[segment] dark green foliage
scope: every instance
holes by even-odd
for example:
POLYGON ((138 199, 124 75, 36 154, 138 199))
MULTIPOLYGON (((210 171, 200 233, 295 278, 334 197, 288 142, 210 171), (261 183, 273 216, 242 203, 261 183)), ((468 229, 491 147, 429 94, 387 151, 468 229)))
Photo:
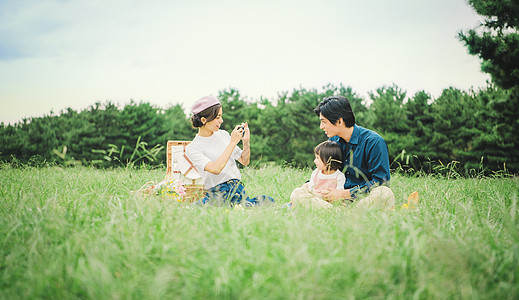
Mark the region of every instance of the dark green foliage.
POLYGON ((161 140, 156 142, 165 145, 168 140, 189 140, 193 138, 196 132, 196 130, 192 127, 189 118, 186 118, 186 115, 182 106, 177 104, 168 108, 164 110, 159 110, 159 113, 162 114, 162 122, 160 125, 164 134, 161 138, 161 140))
POLYGON ((2 160, 10 160, 11 156, 21 158, 22 156, 22 146, 23 144, 22 137, 19 133, 20 131, 21 124, 11 125, 5 125, 3 122, 0 126, 0 145, 1 149, 0 152, 0 156, 2 160))
POLYGON ((440 160, 447 162, 452 160, 463 161, 472 154, 472 139, 480 134, 480 131, 475 127, 476 123, 476 114, 477 108, 475 98, 468 94, 457 89, 450 88, 443 91, 440 97, 432 104, 431 109, 434 119, 432 126, 434 130, 432 135, 431 148, 440 160))
POLYGON ((371 92, 370 97, 373 102, 370 106, 372 128, 370 128, 383 136, 387 143, 390 151, 390 157, 394 157, 403 149, 408 149, 409 146, 406 139, 401 138, 409 132, 409 128, 407 122, 405 109, 403 109, 406 98, 406 92, 402 90, 395 85, 388 87, 383 87, 376 90, 376 92, 371 92))
POLYGON ((370 108, 373 114, 373 127, 376 131, 391 132, 399 134, 406 134, 409 130, 406 121, 406 113, 403 108, 406 97, 406 92, 402 90, 395 85, 388 87, 384 87, 377 89, 375 93, 369 93, 372 101, 370 108))
POLYGON ((434 120, 434 116, 429 103, 432 102, 431 96, 424 91, 420 91, 407 101, 405 105, 404 105, 408 127, 408 134, 403 138, 405 141, 405 147, 401 147, 419 157, 425 158, 428 157, 434 157, 435 153, 431 144, 432 142, 430 138, 432 136, 434 128, 433 126, 434 120))
POLYGON ((459 34, 460 40, 466 44, 470 54, 479 56, 482 60, 482 70, 490 74, 494 83, 502 89, 491 86, 484 92, 477 96, 483 108, 480 113, 483 123, 480 128, 484 133, 473 142, 476 152, 485 154, 485 158, 490 164, 491 168, 506 166, 515 170, 519 170, 519 161, 517 132, 519 132, 519 18, 519 6, 517 0, 469 0, 470 4, 478 14, 484 17, 484 22, 474 29, 459 34))
MULTIPOLYGON (((512 98, 517 96, 510 90, 504 90, 493 85, 479 91, 463 91, 453 88, 446 89, 436 100, 423 90, 408 98, 406 92, 395 85, 382 87, 370 93, 371 105, 367 106, 365 100, 357 95, 350 87, 327 85, 320 90, 300 88, 291 92, 280 93, 276 102, 264 98, 257 101, 246 99, 235 89, 222 90, 219 94, 224 113, 223 129, 229 131, 242 122, 248 122, 251 130, 252 163, 259 164, 272 162, 280 164, 287 162, 297 166, 313 167, 313 148, 327 138, 319 127, 319 119, 312 111, 323 98, 333 95, 344 95, 350 99, 358 125, 374 130, 384 137, 388 144, 393 168, 435 171, 434 165, 454 167, 467 170, 474 169, 501 170, 505 167, 514 172, 519 171, 519 153, 513 132, 519 132, 518 118, 511 121, 516 112, 512 98)), ((117 166, 127 166, 142 162, 153 165, 164 163, 166 141, 171 140, 192 140, 196 133, 182 107, 177 105, 164 109, 149 104, 131 102, 122 108, 110 102, 104 104, 98 103, 81 112, 68 109, 61 112, 59 116, 51 114, 40 118, 26 119, 16 125, 0 125, 0 159, 6 161, 15 159, 36 164, 55 161, 64 165, 91 164, 102 167, 117 166)))
POLYGON ((517 89, 504 90, 490 84, 486 89, 481 91, 475 95, 479 104, 479 108, 477 117, 481 134, 475 137, 473 145, 474 151, 484 158, 485 165, 492 169, 499 169, 508 168, 514 170, 519 170, 519 144, 517 140, 517 134, 519 131, 518 109, 519 105, 517 89))
POLYGON ((62 163, 71 162, 90 165, 95 162, 99 166, 114 166, 125 165, 136 160, 134 153, 136 149, 142 152, 144 145, 151 149, 159 150, 154 152, 159 160, 155 161, 146 158, 139 161, 154 164, 162 163, 165 156, 165 149, 153 147, 157 145, 164 146, 168 139, 186 140, 192 138, 194 131, 190 126, 185 114, 180 106, 173 106, 165 110, 154 106, 148 103, 136 103, 132 101, 122 109, 110 102, 104 104, 98 103, 79 113, 69 108, 61 112, 59 116, 50 115, 39 118, 26 119, 16 125, 0 125, 0 159, 6 161, 16 158, 24 163, 36 155, 43 161, 62 163), (116 149, 119 161, 106 159, 106 149, 116 149))
POLYGON ((218 97, 218 98, 222 104, 223 114, 224 123, 222 125, 222 129, 231 132, 235 127, 235 126, 247 121, 251 117, 249 112, 250 110, 250 105, 246 101, 240 94, 238 90, 232 88, 220 91, 218 97))
POLYGON ((506 89, 519 85, 519 34, 517 30, 519 29, 519 6, 516 0, 497 1, 479 0, 470 0, 469 2, 478 14, 485 17, 485 22, 475 29, 460 33, 459 37, 467 45, 470 54, 477 55, 483 60, 482 67, 483 71, 489 73, 496 84, 506 89))

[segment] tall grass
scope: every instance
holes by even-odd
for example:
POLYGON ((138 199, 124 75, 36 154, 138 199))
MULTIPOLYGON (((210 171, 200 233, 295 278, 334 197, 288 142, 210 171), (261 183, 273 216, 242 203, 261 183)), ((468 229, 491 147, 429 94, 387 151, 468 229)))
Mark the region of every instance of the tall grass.
POLYGON ((129 169, 101 170, 82 167, 68 168, 14 168, 4 164, 0 169, 0 299, 161 299, 165 298, 182 299, 331 299, 341 298, 420 299, 451 298, 474 299, 517 299, 519 295, 519 245, 518 208, 519 180, 515 178, 442 179, 424 176, 416 178, 395 175, 391 186, 397 198, 397 209, 391 211, 363 210, 351 206, 346 208, 285 210, 280 206, 287 202, 291 191, 307 179, 311 171, 279 167, 243 169, 243 180, 251 197, 266 193, 277 200, 275 205, 244 210, 216 207, 199 208, 157 197, 142 198, 132 193, 149 180, 160 181, 165 170, 135 170, 129 169), (421 196, 418 210, 398 209, 415 189, 421 196))

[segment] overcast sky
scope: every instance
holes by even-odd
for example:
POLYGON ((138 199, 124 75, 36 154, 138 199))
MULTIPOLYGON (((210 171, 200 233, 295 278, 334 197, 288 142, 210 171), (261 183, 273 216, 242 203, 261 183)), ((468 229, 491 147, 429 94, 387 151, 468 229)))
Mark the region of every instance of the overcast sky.
POLYGON ((257 99, 261 96, 276 100, 278 93, 301 87, 319 89, 328 83, 349 86, 362 96, 384 85, 396 84, 411 95, 422 89, 437 97, 443 89, 452 86, 465 90, 485 86, 489 76, 481 72, 479 58, 470 55, 457 37, 458 31, 475 27, 480 19, 464 0, 327 0, 305 1, 262 0, 254 1, 239 0, 217 1, 203 0, 179 1, 89 0, 0 0, 0 122, 15 123, 26 117, 43 116, 52 110, 56 113, 68 107, 81 110, 96 102, 109 100, 124 105, 132 99, 166 107, 180 102, 189 109, 194 101, 203 95, 217 95, 219 90, 234 87, 250 99, 257 99))

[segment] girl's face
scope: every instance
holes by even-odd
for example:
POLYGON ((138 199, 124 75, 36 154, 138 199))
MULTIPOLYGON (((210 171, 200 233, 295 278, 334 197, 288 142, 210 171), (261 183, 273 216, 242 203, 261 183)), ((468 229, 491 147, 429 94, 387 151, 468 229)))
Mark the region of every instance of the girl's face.
POLYGON ((314 162, 318 170, 323 171, 327 171, 327 167, 325 163, 322 161, 321 157, 317 154, 315 154, 315 157, 314 162))
POLYGON ((204 127, 212 132, 215 132, 219 130, 222 123, 223 123, 222 113, 223 111, 221 107, 216 118, 213 120, 209 122, 205 123, 204 127))

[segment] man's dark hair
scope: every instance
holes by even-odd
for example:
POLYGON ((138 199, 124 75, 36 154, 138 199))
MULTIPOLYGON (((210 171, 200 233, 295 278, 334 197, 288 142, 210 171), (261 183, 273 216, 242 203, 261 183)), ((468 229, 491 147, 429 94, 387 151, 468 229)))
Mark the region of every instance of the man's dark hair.
POLYGON ((327 166, 326 170, 339 170, 342 166, 342 150, 340 146, 337 142, 325 141, 316 146, 314 150, 315 154, 317 154, 325 164, 327 166))
POLYGON ((318 106, 314 110, 318 117, 321 114, 333 124, 336 124, 341 117, 345 123, 346 127, 350 127, 354 126, 355 122, 355 117, 348 99, 342 96, 331 96, 333 97, 328 97, 322 100, 318 106))
POLYGON ((211 121, 215 119, 218 116, 221 106, 220 104, 216 104, 198 113, 191 116, 191 122, 193 127, 196 128, 202 127, 204 124, 201 119, 203 117, 207 118, 206 119, 206 123, 211 121))

